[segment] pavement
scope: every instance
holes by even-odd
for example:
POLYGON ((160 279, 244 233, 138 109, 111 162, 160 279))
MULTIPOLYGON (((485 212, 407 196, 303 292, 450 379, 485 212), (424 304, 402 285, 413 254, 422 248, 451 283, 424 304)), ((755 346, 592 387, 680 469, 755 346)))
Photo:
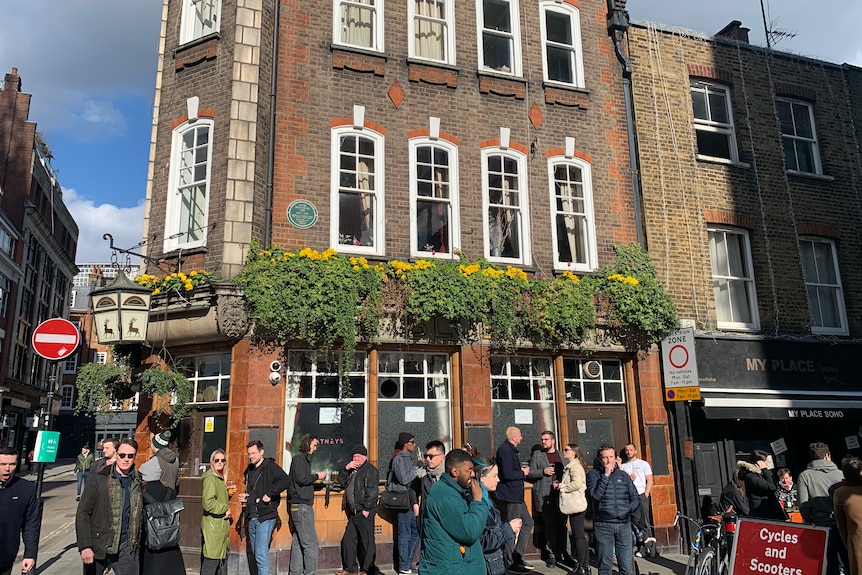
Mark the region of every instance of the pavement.
MULTIPOLYGON (((76 499, 76 477, 73 472, 74 461, 61 460, 54 464, 48 464, 43 481, 43 493, 44 507, 39 548, 35 573, 39 575, 64 575, 81 572, 82 564, 77 549, 74 523, 77 504, 76 499)), ((674 554, 663 554, 653 558, 636 558, 640 575, 685 575, 686 556, 674 554)), ((530 561, 535 568, 533 575, 569 575, 570 571, 560 568, 547 568, 543 561, 530 561)), ((390 565, 379 565, 380 571, 385 575, 397 575, 390 565)), ((20 564, 23 554, 22 546, 12 573, 20 573, 20 564)), ((24 474, 23 478, 35 482, 37 476, 24 474)), ((321 575, 328 575, 335 572, 321 570, 321 575)), ((595 575, 597 572, 594 560, 591 572, 595 575)), ((196 574, 196 570, 186 569, 189 575, 196 574)), ((228 575, 240 575, 235 572, 228 575)))

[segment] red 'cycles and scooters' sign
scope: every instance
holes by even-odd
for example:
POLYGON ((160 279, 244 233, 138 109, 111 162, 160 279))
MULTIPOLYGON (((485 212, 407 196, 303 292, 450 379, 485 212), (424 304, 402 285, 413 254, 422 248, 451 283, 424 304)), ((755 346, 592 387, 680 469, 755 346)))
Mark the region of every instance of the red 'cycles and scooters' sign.
POLYGON ((731 575, 823 575, 825 567, 825 551, 828 532, 826 528, 798 524, 748 519, 740 519, 737 525, 733 548, 731 575))

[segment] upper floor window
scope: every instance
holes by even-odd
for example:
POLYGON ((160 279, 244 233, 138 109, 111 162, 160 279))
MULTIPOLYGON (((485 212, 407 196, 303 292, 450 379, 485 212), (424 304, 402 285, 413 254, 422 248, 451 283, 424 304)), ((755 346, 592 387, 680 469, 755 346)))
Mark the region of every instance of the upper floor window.
POLYGON ((480 68, 517 76, 521 76, 519 21, 517 0, 477 0, 477 19, 479 30, 479 46, 480 68))
POLYGON ((0 251, 1 251, 10 257, 14 257, 14 250, 16 241, 8 231, 0 227, 0 251))
POLYGON ((93 363, 97 364, 101 364, 103 365, 107 363, 107 352, 103 352, 97 351, 94 355, 93 363))
POLYGON ((787 170, 808 173, 822 174, 814 124, 812 108, 809 104, 795 101, 783 100, 777 100, 776 105, 780 122, 781 132, 787 170))
POLYGON ((731 109, 729 91, 727 87, 700 81, 693 81, 690 86, 696 135, 698 155, 729 160, 736 162, 738 158, 731 109))
POLYGON ((186 123, 175 130, 173 135, 169 193, 168 197, 164 247, 166 251, 181 248, 195 247, 205 244, 207 223, 212 149, 211 141, 213 124, 211 120, 199 119, 192 123, 186 123))
POLYGON ((12 281, 0 272, 0 317, 6 317, 12 286, 12 281))
POLYGON ((72 374, 77 373, 77 355, 73 354, 67 358, 64 362, 63 367, 63 373, 68 374, 72 374))
POLYGON ((554 245, 554 268, 559 269, 574 269, 588 271, 596 268, 597 253, 591 183, 591 173, 589 164, 577 158, 571 160, 565 159, 552 159, 549 163, 549 176, 552 212, 554 216, 554 223, 552 230, 554 245))
POLYGON ((818 238, 801 238, 799 241, 803 274, 806 286, 812 333, 825 334, 846 335, 848 331, 843 297, 843 293, 834 241, 818 238))
POLYGON ((411 204, 411 236, 413 240, 411 248, 411 255, 447 255, 452 253, 453 246, 457 246, 459 241, 458 218, 459 211, 458 207, 457 148, 442 140, 432 141, 423 139, 410 141, 410 169, 413 176, 410 182, 411 204))
POLYGON ((759 328, 759 320, 756 302, 755 284, 748 233, 742 230, 727 228, 710 228, 708 231, 710 256, 718 327, 730 329, 748 329, 755 330, 759 328))
POLYGON ((60 409, 66 410, 67 409, 71 409, 75 406, 73 405, 74 395, 74 386, 69 384, 65 384, 60 387, 60 409))
POLYGON ((221 0, 183 0, 183 8, 180 44, 187 43, 219 31, 219 24, 221 0))
POLYGON ((335 43, 378 51, 383 51, 383 0, 335 0, 334 38, 335 43))
POLYGON ((339 245, 339 251, 374 254, 384 254, 383 234, 383 217, 384 213, 383 196, 383 159, 384 139, 382 135, 367 129, 342 128, 333 130, 332 143, 332 212, 331 245, 339 245))
POLYGON ((483 179, 483 206, 485 214, 485 255, 492 260, 510 260, 509 263, 529 263, 529 226, 526 172, 526 159, 524 155, 513 150, 488 149, 483 151, 482 175, 483 179))
POLYGON ((578 9, 568 4, 553 2, 545 2, 540 5, 543 51, 543 60, 545 80, 567 84, 580 87, 584 87, 584 80, 580 34, 579 13, 578 9))
POLYGON ((410 44, 410 56, 455 65, 454 18, 454 0, 410 0, 408 4, 409 12, 409 23, 408 36, 410 44))

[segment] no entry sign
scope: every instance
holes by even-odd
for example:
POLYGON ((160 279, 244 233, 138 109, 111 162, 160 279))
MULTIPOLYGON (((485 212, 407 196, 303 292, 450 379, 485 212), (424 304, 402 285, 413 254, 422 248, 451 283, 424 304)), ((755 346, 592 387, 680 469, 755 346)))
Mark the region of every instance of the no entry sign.
POLYGON ((822 575, 825 564, 825 551, 828 532, 826 528, 798 524, 744 519, 740 519, 736 531, 734 543, 731 575, 822 575))
POLYGON ((73 354, 80 342, 80 335, 76 326, 69 321, 61 318, 54 318, 42 322, 34 331, 32 337, 32 345, 35 352, 44 358, 52 361, 61 360, 73 354))

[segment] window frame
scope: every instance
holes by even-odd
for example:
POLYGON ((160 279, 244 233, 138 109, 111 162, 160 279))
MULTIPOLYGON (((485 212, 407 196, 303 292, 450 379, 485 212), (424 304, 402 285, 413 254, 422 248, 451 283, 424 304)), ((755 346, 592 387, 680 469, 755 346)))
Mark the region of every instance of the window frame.
POLYGON ((531 244, 529 202, 529 187, 527 167, 527 155, 511 148, 489 147, 481 150, 483 245, 484 254, 489 262, 507 264, 529 265, 531 261, 531 244), (498 156, 515 160, 517 164, 519 185, 518 193, 519 199, 519 211, 521 223, 521 234, 520 243, 521 253, 519 257, 492 256, 491 251, 490 226, 489 169, 488 165, 492 156, 498 156))
POLYGON ((819 151, 819 146, 814 118, 814 108, 809 102, 782 97, 776 98, 776 111, 777 113, 779 104, 787 104, 790 108, 790 112, 793 119, 792 127, 794 132, 793 134, 788 134, 784 132, 780 120, 780 113, 778 113, 779 121, 779 130, 782 143, 782 147, 785 152, 785 166, 788 172, 793 173, 822 175, 822 166, 819 151), (808 112, 809 126, 813 137, 809 138, 796 134, 796 115, 794 111, 794 106, 801 106, 807 108, 808 112), (795 142, 803 142, 809 144, 812 150, 813 171, 807 171, 799 169, 799 155, 795 142), (785 138, 794 141, 794 152, 796 159, 796 169, 789 168, 786 164, 786 159, 787 149, 785 146, 785 138))
POLYGON ((591 174, 591 163, 576 157, 555 156, 548 159, 548 171, 549 195, 552 221, 551 225, 553 248, 553 264, 555 270, 565 271, 570 270, 585 272, 595 271, 598 266, 597 246, 591 174), (586 263, 567 262, 560 259, 558 228, 556 221, 558 215, 555 171, 556 166, 565 165, 579 169, 581 173, 581 184, 583 192, 584 212, 583 216, 587 234, 585 250, 586 263))
POLYGON ((214 350, 209 353, 202 353, 179 356, 176 361, 177 367, 193 385, 192 399, 188 403, 196 405, 210 405, 227 403, 229 399, 232 365, 232 357, 230 351, 220 351, 214 350), (200 375, 201 359, 217 357, 218 356, 218 374, 200 375), (206 399, 205 394, 206 390, 212 388, 215 381, 216 399, 206 399))
POLYGON ((606 358, 567 358, 563 359, 563 376, 566 405, 578 404, 621 405, 626 405, 625 374, 621 360, 606 358), (583 384, 591 382, 600 384, 602 400, 598 401, 589 401, 584 399, 585 393, 583 384), (591 361, 597 361, 602 367, 601 373, 596 377, 585 376, 584 365, 591 361), (622 399, 619 401, 607 400, 610 385, 619 386, 619 391, 622 399), (574 377, 566 375, 566 367, 573 362, 580 376, 574 377), (619 373, 619 379, 606 376, 606 372, 615 370, 619 373), (580 388, 580 398, 574 398, 573 393, 576 388, 580 388), (615 363, 615 368, 609 365, 615 363))
POLYGON ((409 158, 410 232, 410 252, 412 257, 433 257, 443 259, 453 259, 454 251, 460 244, 460 223, 458 157, 458 146, 442 139, 435 139, 422 137, 410 139, 408 143, 409 158), (420 197, 418 191, 418 150, 423 147, 440 148, 446 151, 449 157, 448 169, 449 173, 449 195, 448 202, 437 202, 448 206, 449 238, 448 252, 439 252, 432 250, 426 250, 418 248, 418 204, 420 197))
POLYGON ((740 236, 742 245, 744 249, 744 264, 749 272, 749 276, 718 276, 718 278, 728 281, 740 281, 744 282, 748 304, 750 308, 751 323, 728 321, 723 321, 718 317, 719 309, 715 295, 715 283, 717 277, 713 270, 714 266, 711 250, 709 249, 711 278, 713 282, 713 297, 715 302, 717 329, 755 331, 760 329, 759 314, 757 303, 756 286, 749 233, 744 229, 726 226, 710 225, 708 229, 708 243, 712 234, 717 233, 736 235, 740 236))
POLYGON ((440 59, 421 55, 417 53, 416 44, 416 20, 424 18, 431 18, 423 15, 417 15, 415 11, 415 0, 409 0, 408 5, 408 54, 409 58, 431 62, 441 63, 449 65, 456 65, 456 49, 455 32, 454 9, 454 0, 439 0, 444 6, 445 14, 442 20, 445 29, 443 35, 443 45, 444 57, 440 59))
POLYGON ((172 143, 165 225, 164 249, 166 252, 178 249, 185 249, 203 246, 207 244, 208 228, 209 202, 211 195, 214 123, 213 119, 205 118, 198 118, 197 120, 186 122, 176 128, 172 134, 172 143), (195 130, 202 127, 207 128, 209 132, 208 139, 205 178, 202 182, 204 189, 204 200, 202 224, 197 230, 201 233, 200 239, 189 241, 181 241, 181 235, 188 235, 188 230, 180 231, 181 223, 179 219, 182 212, 182 198, 179 190, 180 182, 181 156, 185 150, 182 148, 184 135, 190 131, 195 130))
POLYGON ((70 410, 74 408, 75 386, 71 384, 62 384, 59 389, 58 395, 59 399, 59 410, 70 410))
POLYGON ((94 357, 92 363, 96 364, 105 365, 107 364, 108 352, 102 351, 94 351, 94 357))
POLYGON ((183 45, 216 33, 220 32, 221 8, 221 0, 183 0, 182 6, 181 27, 179 44, 183 45), (205 33, 196 34, 195 27, 196 5, 205 3, 214 5, 215 19, 215 25, 205 33))
POLYGON ((522 77, 522 57, 519 10, 518 0, 477 0, 476 4, 477 12, 476 24, 477 28, 478 66, 480 72, 492 73, 518 77, 522 77), (509 13, 512 31, 508 34, 502 34, 498 30, 487 29, 497 36, 511 38, 510 56, 512 65, 512 69, 508 71, 492 68, 484 63, 484 33, 486 29, 484 25, 484 6, 486 2, 506 3, 509 7, 509 13))
MULTIPOLYGON (((813 247, 816 243, 828 245, 831 257, 836 283, 832 284, 821 282, 810 282, 805 276, 805 266, 802 266, 803 278, 806 288, 806 297, 808 301, 808 308, 811 321, 811 333, 821 335, 849 335, 849 327, 846 312, 843 289, 837 252, 837 247, 835 241, 828 238, 809 236, 804 236, 799 238, 800 248, 800 259, 802 259, 803 245, 808 244, 813 247), (813 302, 807 293, 812 286, 816 288, 821 287, 835 290, 836 294, 837 311, 840 327, 830 327, 814 326, 813 302)), ((812 259, 816 264, 817 259, 812 255, 812 259)))
POLYGON ((339 252, 346 253, 385 256, 385 166, 384 162, 385 136, 368 128, 358 129, 352 126, 343 126, 332 129, 331 140, 331 204, 330 245, 335 247, 339 252), (346 136, 371 139, 374 144, 374 158, 375 168, 373 172, 375 184, 373 191, 375 200, 373 230, 372 234, 374 245, 368 246, 340 243, 340 205, 339 201, 341 192, 340 179, 340 148, 341 138, 346 136))
POLYGON ((737 163, 739 160, 732 106, 729 86, 701 79, 691 78, 690 82, 690 97, 692 104, 692 117, 695 128, 695 143, 697 150, 697 157, 716 161, 737 163), (726 135, 728 139, 728 146, 730 154, 730 158, 701 153, 697 141, 697 131, 717 133, 726 135), (710 90, 714 93, 723 92, 729 123, 719 122, 712 119, 712 115, 709 111, 709 98, 710 90), (699 119, 694 114, 694 101, 691 96, 695 90, 704 92, 708 112, 710 119, 699 119))
POLYGON ((376 52, 384 52, 384 21, 384 0, 370 0, 374 4, 362 4, 362 0, 333 0, 333 45, 338 46, 343 46, 376 52), (365 46, 342 41, 341 36, 342 29, 341 16, 341 9, 342 5, 365 6, 371 6, 373 15, 372 20, 373 31, 371 35, 372 46, 365 46))
POLYGON ((549 0, 539 3, 542 50, 543 80, 548 83, 568 87, 584 88, 585 85, 579 11, 577 7, 564 3, 560 3, 553 0, 549 0), (548 57, 548 49, 551 45, 551 41, 547 38, 547 12, 553 12, 567 16, 572 34, 572 43, 570 49, 571 54, 572 82, 550 79, 548 57))

